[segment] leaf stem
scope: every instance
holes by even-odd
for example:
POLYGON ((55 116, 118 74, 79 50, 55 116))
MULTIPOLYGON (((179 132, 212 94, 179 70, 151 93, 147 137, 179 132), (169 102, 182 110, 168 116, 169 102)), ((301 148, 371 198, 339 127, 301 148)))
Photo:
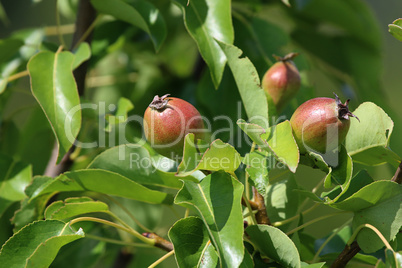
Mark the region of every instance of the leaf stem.
POLYGON ((382 234, 377 228, 370 224, 363 224, 359 226, 358 226, 347 243, 347 245, 351 245, 356 238, 361 229, 365 228, 365 227, 370 229, 373 230, 382 241, 386 247, 388 249, 392 251, 394 250, 392 248, 386 239, 382 234))
POLYGON ((29 74, 28 70, 23 70, 25 71, 22 71, 8 77, 7 82, 10 82, 18 79, 29 75, 29 74))
POLYGON ((348 213, 350 211, 340 211, 330 214, 324 215, 320 217, 314 219, 301 225, 286 233, 288 235, 289 235, 302 229, 312 224, 330 217, 335 216, 342 214, 348 213))
POLYGON ((171 251, 167 253, 163 256, 148 267, 149 268, 153 268, 155 267, 162 262, 174 254, 174 250, 171 251))
POLYGON ((93 30, 95 26, 100 20, 102 18, 102 14, 99 14, 95 19, 89 26, 80 38, 76 43, 73 48, 72 50, 73 50, 77 49, 80 44, 85 40, 86 40, 89 35, 90 35, 93 30))
MULTIPOLYGON (((251 219, 254 225, 257 225, 257 221, 254 214, 251 212, 253 211, 251 207, 250 202, 245 193, 245 191, 243 191, 242 196, 242 200, 243 200, 251 215, 251 219)), ((233 176, 238 182, 239 180, 235 173, 236 172, 230 172, 231 176, 233 176)))
POLYGON ((119 240, 109 238, 101 237, 89 234, 85 234, 85 237, 91 239, 101 241, 108 243, 109 243, 126 246, 135 247, 149 248, 153 248, 153 247, 147 244, 138 243, 134 243, 126 242, 119 240))
POLYGON ((128 209, 119 202, 119 201, 112 197, 108 195, 104 195, 104 196, 115 204, 119 207, 135 222, 140 228, 146 232, 151 232, 153 231, 149 229, 140 223, 128 209))
POLYGON ((130 228, 127 228, 118 224, 103 219, 92 217, 80 217, 74 219, 70 221, 70 226, 76 223, 83 221, 87 221, 96 222, 111 226, 124 231, 131 234, 148 245, 153 246, 155 245, 155 240, 143 236, 134 230, 130 228))
POLYGON ((250 217, 254 225, 257 225, 258 224, 254 214, 253 212, 250 204, 249 201, 245 195, 244 191, 243 194, 243 198, 245 201, 245 203, 250 215, 250 217))
MULTIPOLYGON (((247 199, 248 200, 250 200, 250 196, 249 181, 249 176, 248 172, 246 172, 245 177, 245 191, 247 199)), ((253 142, 249 153, 252 154, 250 153, 254 152, 256 146, 255 142, 253 142)), ((246 166, 249 167, 249 165, 246 166)))
POLYGON ((57 34, 59 41, 62 47, 66 47, 66 44, 63 35, 61 31, 61 27, 60 16, 58 9, 58 0, 56 0, 56 20, 57 34))

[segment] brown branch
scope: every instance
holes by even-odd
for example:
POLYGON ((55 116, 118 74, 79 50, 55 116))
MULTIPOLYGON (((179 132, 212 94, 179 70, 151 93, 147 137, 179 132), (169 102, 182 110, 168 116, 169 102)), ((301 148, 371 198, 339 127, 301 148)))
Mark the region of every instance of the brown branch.
POLYGON ((258 213, 254 214, 258 224, 272 225, 271 224, 270 220, 267 214, 264 198, 257 190, 254 186, 253 188, 253 192, 255 203, 257 204, 258 208, 257 207, 257 212, 258 213))
POLYGON ((402 171, 401 173, 402 166, 402 162, 401 162, 397 169, 395 174, 391 180, 392 181, 393 181, 399 184, 402 184, 402 171))
MULTIPOLYGON (((75 34, 74 32, 71 48, 75 47, 81 38, 93 22, 95 19, 96 12, 90 3, 90 0, 80 0, 79 3, 77 17, 75 25, 75 34)), ((56 165, 58 154, 58 146, 56 142, 55 144, 52 153, 47 165, 44 175, 48 176, 55 177, 62 173, 66 171, 71 167, 72 163, 70 157, 75 148, 74 146, 68 151, 60 162, 60 163, 56 165)), ((84 94, 85 82, 88 66, 88 61, 83 63, 73 72, 77 86, 79 95, 81 96, 84 94)), ((92 39, 92 34, 89 34, 84 41, 90 44, 92 39)))
POLYGON ((164 250, 168 252, 172 251, 173 249, 173 244, 170 242, 161 237, 154 233, 143 233, 142 235, 148 238, 154 239, 155 241, 155 242, 154 246, 164 250))
MULTIPOLYGON (((258 204, 255 202, 251 200, 248 201, 248 202, 252 210, 257 210, 258 208, 258 204)), ((247 202, 243 197, 241 201, 241 202, 243 206, 247 207, 247 203, 245 202, 247 202)))
MULTIPOLYGON (((356 240, 350 245, 346 245, 344 249, 337 258, 331 266, 331 268, 341 268, 345 267, 348 262, 361 250, 356 240)), ((395 174, 391 180, 401 185, 402 181, 402 171, 401 173, 402 166, 402 162, 401 162, 397 169, 395 174)))
POLYGON ((337 258, 331 266, 331 268, 341 268, 345 267, 348 262, 361 250, 358 244, 357 245, 357 241, 355 241, 350 245, 346 245, 344 249, 337 258))

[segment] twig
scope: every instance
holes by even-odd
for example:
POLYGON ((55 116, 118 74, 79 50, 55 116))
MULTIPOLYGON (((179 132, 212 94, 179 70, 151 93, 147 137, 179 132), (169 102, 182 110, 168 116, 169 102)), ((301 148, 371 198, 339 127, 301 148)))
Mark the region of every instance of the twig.
POLYGON ((401 184, 402 182, 402 171, 401 173, 402 166, 402 162, 401 162, 398 167, 395 174, 391 180, 392 181, 397 182, 395 183, 401 184))
POLYGON ((248 202, 252 210, 258 210, 258 204, 255 202, 251 200, 249 200, 247 201, 245 197, 244 198, 243 196, 241 201, 243 206, 247 207, 247 202, 248 202))
POLYGON ((170 242, 159 236, 155 233, 143 233, 142 235, 155 241, 154 246, 169 252, 173 251, 173 244, 170 242))
MULTIPOLYGON (((76 18, 75 31, 71 47, 75 47, 75 46, 82 36, 87 30, 95 19, 95 13, 96 13, 89 0, 80 0, 78 8, 77 19, 76 18)), ((51 157, 49 160, 44 174, 51 177, 55 177, 64 172, 68 170, 71 166, 73 162, 70 158, 70 156, 74 150, 74 146, 68 151, 60 162, 60 163, 56 165, 58 154, 58 145, 59 144, 55 143, 52 153, 51 157)), ((79 66, 74 72, 74 75, 76 82, 79 94, 81 97, 84 93, 85 81, 88 65, 88 60, 79 66)), ((90 33, 85 40, 86 42, 91 43, 91 35, 90 33)))
POLYGON ((259 225, 260 224, 271 225, 271 222, 267 214, 264 198, 257 190, 254 186, 253 189, 253 193, 255 201, 256 204, 258 205, 257 212, 255 215, 256 219, 259 225))
POLYGON ((331 268, 341 268, 345 267, 348 262, 361 250, 358 244, 357 245, 357 241, 355 241, 350 245, 346 245, 344 249, 337 258, 331 266, 331 268))

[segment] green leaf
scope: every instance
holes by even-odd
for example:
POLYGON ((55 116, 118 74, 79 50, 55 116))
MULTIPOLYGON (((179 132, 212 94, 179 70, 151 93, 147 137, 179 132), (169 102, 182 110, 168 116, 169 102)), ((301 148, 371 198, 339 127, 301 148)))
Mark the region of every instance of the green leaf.
POLYGON ((264 91, 261 87, 259 76, 254 66, 248 58, 240 58, 243 52, 235 46, 222 42, 218 42, 225 54, 228 60, 228 64, 231 70, 235 80, 250 123, 253 123, 258 125, 265 129, 269 127, 268 114, 268 103, 264 91))
POLYGON ((401 252, 394 252, 393 250, 387 249, 385 251, 386 263, 386 267, 402 267, 402 256, 401 252))
MULTIPOLYGON (((310 158, 307 160, 311 162, 307 164, 315 168, 318 168, 327 174, 324 180, 324 185, 326 189, 332 187, 332 184, 341 185, 344 189, 348 184, 352 176, 353 170, 353 163, 351 157, 346 150, 342 144, 339 149, 334 151, 328 152, 324 154, 321 154, 313 152, 309 152, 305 157, 310 158)), ((306 159, 302 160, 306 162, 306 159)))
MULTIPOLYGON (((170 165, 170 160, 166 158, 152 159, 148 151, 144 148, 137 145, 131 145, 120 145, 107 150, 98 155, 88 167, 88 169, 99 169, 106 170, 117 173, 137 183, 147 185, 153 185, 171 188, 178 189, 183 185, 176 176, 174 172, 166 172, 156 167, 157 165, 163 166, 170 165)), ((191 176, 188 177, 189 180, 199 181, 191 176)))
POLYGON ((400 18, 393 21, 393 23, 388 25, 389 29, 389 31, 394 37, 400 41, 402 41, 402 19, 400 18))
POLYGON ((53 261, 61 247, 85 236, 81 228, 76 232, 71 229, 68 223, 55 220, 48 220, 46 221, 39 221, 29 224, 13 235, 3 246, 0 252, 0 262, 3 267, 48 267, 53 261))
MULTIPOLYGON (((393 240, 400 230, 402 225, 402 185, 394 183, 399 190, 399 194, 378 203, 374 206, 355 212, 353 220, 353 227, 354 229, 363 224, 370 224, 377 228, 385 238, 388 241, 393 240)), ((372 253, 384 247, 384 244, 377 234, 373 232, 373 230, 367 228, 363 228, 357 235, 357 241, 361 249, 366 253, 372 253)), ((383 189, 376 187, 377 191, 381 191, 383 189)))
POLYGON ((24 44, 24 42, 22 40, 11 38, 7 39, 0 40, 0 63, 4 63, 5 62, 15 55, 24 44))
POLYGON ((293 268, 297 268, 301 267, 300 257, 296 247, 289 237, 279 229, 271 226, 265 225, 254 225, 247 227, 246 232, 248 234, 249 238, 262 254, 274 260, 285 267, 293 268))
POLYGON ((234 38, 234 34, 231 17, 231 0, 225 0, 218 1, 212 0, 200 0, 196 1, 178 0, 173 1, 182 9, 184 17, 184 22, 187 30, 197 44, 201 55, 209 67, 213 83, 217 89, 221 81, 226 62, 226 58, 224 53, 216 40, 218 40, 232 45, 234 38))
POLYGON ((356 212, 360 210, 366 209, 372 207, 396 196, 402 196, 402 185, 396 183, 391 181, 384 181, 376 181, 370 184, 363 187, 358 191, 341 201, 330 204, 332 207, 343 210, 356 212))
POLYGON ((95 169, 91 169, 89 170, 80 170, 64 173, 54 179, 48 180, 43 183, 35 183, 36 180, 42 180, 44 177, 36 177, 33 184, 25 191, 31 200, 43 194, 57 192, 82 191, 92 191, 117 196, 154 204, 159 204, 163 203, 168 204, 172 203, 172 196, 166 193, 161 192, 149 189, 119 174, 105 170, 95 169))
POLYGON ((102 13, 110 15, 118 19, 131 24, 143 30, 148 33, 157 52, 160 48, 166 37, 167 33, 166 25, 164 20, 158 9, 157 9, 149 2, 141 0, 129 4, 120 0, 113 1, 103 0, 90 0, 96 10, 102 13))
POLYGON ((377 165, 385 163, 389 163, 398 166, 400 157, 388 148, 390 137, 392 133, 394 124, 390 117, 378 106, 370 102, 365 102, 358 107, 353 113, 360 118, 360 122, 356 120, 351 120, 351 124, 347 137, 346 135, 345 145, 348 152, 352 157, 353 161, 368 165, 377 165))
POLYGON ((82 214, 98 212, 109 212, 108 204, 98 201, 94 201, 90 198, 86 197, 79 197, 77 198, 69 198, 64 201, 58 201, 54 202, 46 208, 45 213, 45 219, 47 220, 51 219, 55 220, 59 220, 68 219, 82 214))
POLYGON ((177 195, 175 201, 176 204, 194 207, 198 212, 208 230, 211 240, 217 251, 220 261, 221 267, 238 267, 242 261, 244 252, 243 239, 243 222, 241 200, 243 189, 243 185, 225 172, 218 171, 204 178, 200 183, 196 183, 189 181, 185 181, 183 187, 177 195))
POLYGON ((112 131, 113 126, 126 122, 128 116, 128 112, 132 110, 134 106, 130 100, 126 98, 122 97, 118 100, 117 109, 114 115, 108 114, 104 115, 109 124, 106 126, 105 130, 109 132, 112 131))
POLYGON ((32 167, 29 165, 14 160, 5 155, 0 154, 0 216, 2 215, 9 205, 11 205, 13 202, 23 200, 26 196, 24 192, 25 188, 30 184, 32 175, 32 167))
POLYGON ((54 193, 43 195, 30 201, 28 197, 21 201, 20 209, 15 212, 14 216, 11 220, 14 225, 14 232, 22 228, 26 225, 34 221, 43 219, 43 213, 49 201, 54 194, 54 193))
POLYGON ((217 264, 218 260, 216 253, 206 259, 204 258, 208 247, 211 246, 207 228, 205 228, 203 221, 197 217, 187 217, 176 222, 169 231, 169 237, 173 244, 175 252, 176 261, 179 267, 198 267, 202 263, 203 265, 214 266, 211 263, 217 264))
POLYGON ((355 193, 365 186, 370 184, 374 182, 374 181, 370 175, 364 170, 360 170, 357 174, 346 183, 343 185, 339 185, 329 192, 327 193, 322 193, 321 197, 328 197, 330 200, 329 204, 330 203, 340 202, 348 198, 355 193))
POLYGON ((72 67, 73 71, 75 69, 90 58, 91 54, 91 50, 89 44, 85 42, 82 42, 74 52, 74 59, 72 67))
POLYGON ((74 59, 74 55, 69 52, 61 52, 53 53, 48 51, 44 51, 37 54, 30 59, 27 66, 31 80, 31 89, 33 94, 43 110, 47 117, 57 140, 58 148, 58 155, 57 164, 71 147, 75 140, 81 127, 81 115, 80 102, 77 89, 72 71, 72 66, 74 59))
MULTIPOLYGON (((239 166, 241 162, 241 158, 239 154, 234 147, 229 144, 225 143, 218 139, 211 143, 210 148, 207 149, 200 160, 196 158, 185 155, 180 165, 179 166, 177 176, 187 176, 197 170, 203 170, 216 171, 223 170, 229 172, 234 172, 239 166)), ((187 137, 190 139, 193 137, 189 136, 187 137)), ((186 146, 190 143, 186 142, 186 146)))
POLYGON ((236 122, 240 128, 260 147, 264 150, 270 153, 273 153, 276 159, 283 163, 288 167, 290 171, 295 172, 298 165, 299 159, 299 153, 297 145, 293 137, 291 126, 288 120, 270 128, 266 131, 261 127, 259 125, 248 123, 241 119, 236 122), (262 136, 264 133, 264 139, 262 136))
POLYGON ((259 152, 254 152, 247 154, 243 160, 243 163, 248 166, 245 171, 249 174, 249 178, 253 181, 254 186, 261 195, 265 196, 267 187, 269 183, 268 170, 268 161, 268 157, 259 152))
POLYGON ((298 210, 299 204, 299 197, 298 193, 294 191, 298 186, 294 177, 292 173, 284 179, 278 182, 271 184, 267 187, 266 194, 264 197, 266 205, 267 212, 272 222, 281 221, 287 219, 296 215, 298 210))
POLYGON ((325 262, 316 263, 310 264, 302 262, 301 265, 301 267, 316 268, 320 268, 324 266, 325 264, 325 262))

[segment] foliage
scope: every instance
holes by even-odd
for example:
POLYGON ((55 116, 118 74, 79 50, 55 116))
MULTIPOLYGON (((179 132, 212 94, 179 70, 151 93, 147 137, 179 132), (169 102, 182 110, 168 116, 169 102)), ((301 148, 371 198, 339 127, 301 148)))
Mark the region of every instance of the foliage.
MULTIPOLYGON (((380 28, 367 4, 361 0, 299 1, 176 0, 172 1, 140 0, 90 0, 96 14, 90 25, 82 26, 82 16, 90 20, 90 15, 81 10, 89 0, 57 1, 56 27, 49 26, 16 30, 0 41, 0 200, 0 267, 153 267, 158 264, 163 267, 328 267, 341 257, 340 253, 356 240, 361 250, 351 261, 354 265, 382 267, 402 267, 402 189, 400 178, 400 156, 390 148, 394 112, 382 97, 380 68, 382 57, 380 28), (303 101, 334 91, 351 99, 350 104, 361 121, 353 120, 345 142, 336 150, 322 154, 311 152, 300 155, 288 118, 303 101), (142 131, 142 115, 154 96, 168 94, 188 100, 199 110, 208 124, 208 139, 196 141, 192 132, 185 137, 183 159, 170 159, 157 154, 144 139, 142 131), (297 95, 279 115, 261 88, 260 78, 273 63, 275 55, 284 55, 290 52, 301 53, 294 61, 301 73, 302 87, 297 95), (335 90, 315 88, 313 75, 319 74, 335 86, 335 90), (396 174, 394 179, 377 177, 384 166, 396 174), (69 30, 77 19, 75 31, 69 30), (72 38, 73 33, 83 35, 72 38)), ((388 26, 390 33, 402 42, 402 22, 398 19, 388 26)), ((0 5, 0 19, 7 23, 7 10, 0 5)))

